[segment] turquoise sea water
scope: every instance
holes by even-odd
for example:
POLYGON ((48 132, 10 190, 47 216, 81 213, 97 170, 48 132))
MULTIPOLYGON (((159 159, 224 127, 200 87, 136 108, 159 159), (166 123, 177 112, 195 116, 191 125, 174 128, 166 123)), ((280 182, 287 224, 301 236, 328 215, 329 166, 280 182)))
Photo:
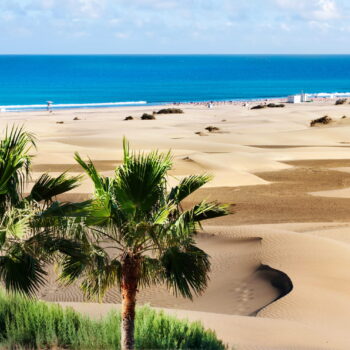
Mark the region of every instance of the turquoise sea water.
POLYGON ((275 97, 282 97, 304 91, 308 93, 350 93, 350 55, 332 56, 231 55, 177 56, 152 55, 148 56, 106 55, 70 56, 10 56, 0 56, 0 108, 13 109, 43 108, 47 100, 53 101, 55 107, 78 107, 89 104, 110 104, 155 103, 221 100, 236 100, 275 97))

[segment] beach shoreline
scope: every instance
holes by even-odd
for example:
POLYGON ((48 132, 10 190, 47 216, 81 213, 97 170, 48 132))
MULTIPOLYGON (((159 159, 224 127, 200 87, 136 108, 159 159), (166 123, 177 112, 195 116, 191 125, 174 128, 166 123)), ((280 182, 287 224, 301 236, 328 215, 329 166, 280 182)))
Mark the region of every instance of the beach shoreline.
MULTIPOLYGON (((176 106, 207 106, 211 105, 211 107, 221 105, 241 105, 246 107, 250 107, 255 104, 264 103, 288 103, 288 96, 282 97, 268 97, 252 98, 230 99, 217 99, 193 101, 155 102, 140 101, 132 102, 112 102, 90 103, 81 103, 57 104, 51 103, 49 109, 53 111, 91 109, 98 109, 134 107, 153 107, 176 106)), ((48 107, 47 104, 36 104, 32 105, 0 105, 0 113, 15 112, 31 112, 48 111, 48 107)), ((316 102, 327 103, 335 101, 340 98, 345 98, 350 97, 350 93, 328 94, 328 93, 323 96, 316 96, 319 94, 307 94, 309 98, 308 103, 316 102)))

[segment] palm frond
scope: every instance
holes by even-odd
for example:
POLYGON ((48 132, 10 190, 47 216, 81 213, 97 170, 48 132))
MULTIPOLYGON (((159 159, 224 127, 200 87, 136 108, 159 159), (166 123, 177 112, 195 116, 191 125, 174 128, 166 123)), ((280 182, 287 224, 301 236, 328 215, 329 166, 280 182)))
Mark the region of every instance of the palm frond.
POLYGON ((203 175, 193 175, 186 177, 180 181, 180 182, 176 187, 172 188, 169 194, 168 199, 177 203, 179 203, 187 197, 207 183, 212 180, 212 176, 210 175, 205 174, 203 175))
POLYGON ((89 299, 97 298, 98 301, 101 302, 103 297, 109 288, 115 286, 117 282, 120 284, 121 276, 121 263, 117 259, 113 259, 110 263, 101 263, 101 268, 95 269, 90 269, 86 279, 84 279, 81 285, 83 291, 86 297, 89 299))
POLYGON ((87 200, 87 201, 76 203, 63 203, 56 201, 54 202, 40 214, 39 218, 51 218, 56 217, 60 218, 65 217, 84 217, 88 216, 89 212, 92 202, 92 200, 87 200))
POLYGON ((42 174, 41 176, 35 183, 28 198, 29 200, 33 200, 38 202, 43 201, 47 202, 52 201, 55 196, 65 193, 77 187, 81 179, 81 176, 75 176, 69 177, 66 173, 62 173, 57 177, 52 177, 48 174, 42 174))
POLYGON ((80 165, 93 182, 94 184, 95 189, 95 193, 99 196, 101 196, 106 193, 105 187, 105 183, 104 179, 98 172, 96 168, 90 159, 88 163, 85 162, 76 151, 75 155, 75 159, 80 165))
POLYGON ((127 163, 129 159, 130 155, 130 146, 128 141, 124 135, 123 140, 123 159, 124 163, 127 163))
POLYGON ((193 211, 193 219, 197 222, 203 221, 204 220, 211 219, 228 215, 230 214, 229 207, 228 205, 224 204, 220 204, 216 202, 208 202, 202 201, 202 202, 194 206, 193 211))
POLYGON ((4 233, 4 237, 10 237, 21 238, 27 234, 30 230, 30 224, 31 220, 34 216, 34 212, 27 208, 19 208, 11 207, 2 215, 0 229, 4 233))
POLYGON ((170 154, 163 154, 156 152, 152 152, 148 154, 141 153, 125 156, 126 162, 116 169, 115 181, 113 187, 116 199, 122 210, 130 215, 131 217, 136 215, 140 216, 148 214, 152 208, 159 200, 163 196, 163 192, 165 185, 165 178, 168 171, 171 167, 172 163, 170 154))
POLYGON ((67 238, 58 236, 49 231, 44 230, 37 233, 33 235, 24 242, 23 241, 23 246, 24 250, 28 252, 32 255, 43 261, 48 262, 52 262, 56 258, 57 252, 66 256, 72 256, 78 258, 82 257, 82 243, 74 238, 76 237, 71 237, 67 238))
POLYGON ((84 245, 79 254, 80 255, 72 254, 65 254, 65 255, 61 263, 62 270, 60 276, 60 280, 67 285, 71 284, 83 274, 86 270, 90 261, 90 259, 93 253, 93 248, 89 245, 84 245))
POLYGON ((88 215, 86 219, 86 224, 89 226, 99 226, 108 225, 111 219, 112 214, 111 209, 111 203, 109 195, 108 194, 105 196, 103 195, 91 201, 91 204, 87 207, 88 213, 88 215))
POLYGON ((107 290, 117 282, 120 282, 121 274, 121 262, 116 258, 111 260, 103 248, 96 245, 85 245, 80 256, 68 255, 64 258, 62 265, 62 271, 60 276, 60 280, 69 285, 82 276, 82 281, 81 286, 84 293, 88 299, 93 299, 95 296, 100 301, 107 290))
POLYGON ((162 266, 161 262, 157 259, 146 256, 144 256, 141 260, 140 274, 140 278, 139 283, 140 287, 148 287, 148 286, 163 282, 162 271, 163 266, 162 266))
POLYGON ((14 244, 6 255, 0 257, 0 278, 4 283, 6 290, 11 291, 22 292, 29 295, 34 293, 39 287, 45 283, 46 272, 44 270, 41 262, 33 256, 24 251, 20 244, 14 244))
POLYGON ((164 205, 156 210, 153 215, 153 219, 152 220, 154 225, 162 225, 166 223, 169 219, 169 217, 173 212, 176 208, 176 207, 173 203, 169 202, 164 205))
POLYGON ((18 202, 20 198, 20 195, 23 191, 25 182, 28 178, 31 161, 31 157, 29 153, 30 149, 35 146, 35 140, 33 135, 24 131, 22 127, 17 127, 13 126, 10 130, 6 127, 5 137, 0 142, 0 194, 2 194, 14 203, 18 202))
POLYGON ((210 265, 209 256, 204 251, 193 245, 190 245, 182 249, 179 247, 172 247, 165 251, 160 260, 164 269, 164 278, 169 288, 170 288, 174 291, 175 295, 180 294, 184 297, 192 299, 194 295, 200 295, 205 289, 209 279, 208 274, 210 270, 210 265))

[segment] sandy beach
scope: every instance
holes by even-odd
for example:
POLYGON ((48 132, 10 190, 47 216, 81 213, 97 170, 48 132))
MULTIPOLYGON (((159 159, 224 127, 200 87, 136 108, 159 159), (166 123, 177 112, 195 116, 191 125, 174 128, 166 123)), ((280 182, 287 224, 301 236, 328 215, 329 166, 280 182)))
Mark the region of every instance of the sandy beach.
MULTIPOLYGON (((90 157, 106 176, 122 161, 122 137, 127 136, 133 148, 147 151, 156 148, 163 151, 171 150, 174 156, 174 165, 169 182, 174 183, 188 174, 211 173, 215 178, 209 185, 194 194, 186 204, 204 198, 232 204, 232 215, 210 221, 198 237, 198 244, 210 254, 213 265, 209 287, 203 296, 196 298, 193 302, 170 295, 165 288, 157 287, 141 291, 138 301, 191 320, 200 320, 206 327, 214 329, 223 341, 238 350, 303 349, 307 350, 336 349, 350 349, 350 338, 347 322, 350 317, 350 140, 350 104, 335 106, 332 100, 298 104, 286 104, 285 108, 268 108, 252 110, 239 104, 219 103, 208 109, 205 104, 175 106, 184 110, 183 114, 156 115, 156 120, 139 120, 142 113, 151 113, 165 106, 156 106, 86 109, 0 113, 0 123, 2 131, 7 125, 20 124, 36 135, 38 149, 34 164, 34 178, 45 172, 56 174, 65 171, 76 175, 82 171, 72 157, 78 151, 83 158, 90 157), (334 120, 328 125, 310 127, 310 121, 327 115, 334 120), (214 133, 206 130, 209 125, 218 128, 214 133), (134 120, 124 121, 126 116, 133 116, 134 120)), ((63 303, 96 317, 119 305, 120 297, 117 288, 108 293, 103 304, 86 303, 77 285, 63 287, 58 285, 52 268, 48 284, 41 289, 38 296, 43 300, 63 303)), ((93 187, 85 179, 82 185, 61 200, 80 200, 88 197, 93 187)))

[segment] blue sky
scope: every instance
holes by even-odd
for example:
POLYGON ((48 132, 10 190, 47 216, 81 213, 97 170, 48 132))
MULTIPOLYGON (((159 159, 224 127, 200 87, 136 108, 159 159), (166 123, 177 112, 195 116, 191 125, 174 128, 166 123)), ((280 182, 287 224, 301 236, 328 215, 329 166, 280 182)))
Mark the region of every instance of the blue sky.
POLYGON ((350 0, 344 0, 0 0, 0 53, 27 53, 31 54, 70 53, 78 54, 95 53, 117 54, 122 53, 164 53, 168 54, 179 53, 229 53, 300 53, 315 54, 350 53, 350 0))

